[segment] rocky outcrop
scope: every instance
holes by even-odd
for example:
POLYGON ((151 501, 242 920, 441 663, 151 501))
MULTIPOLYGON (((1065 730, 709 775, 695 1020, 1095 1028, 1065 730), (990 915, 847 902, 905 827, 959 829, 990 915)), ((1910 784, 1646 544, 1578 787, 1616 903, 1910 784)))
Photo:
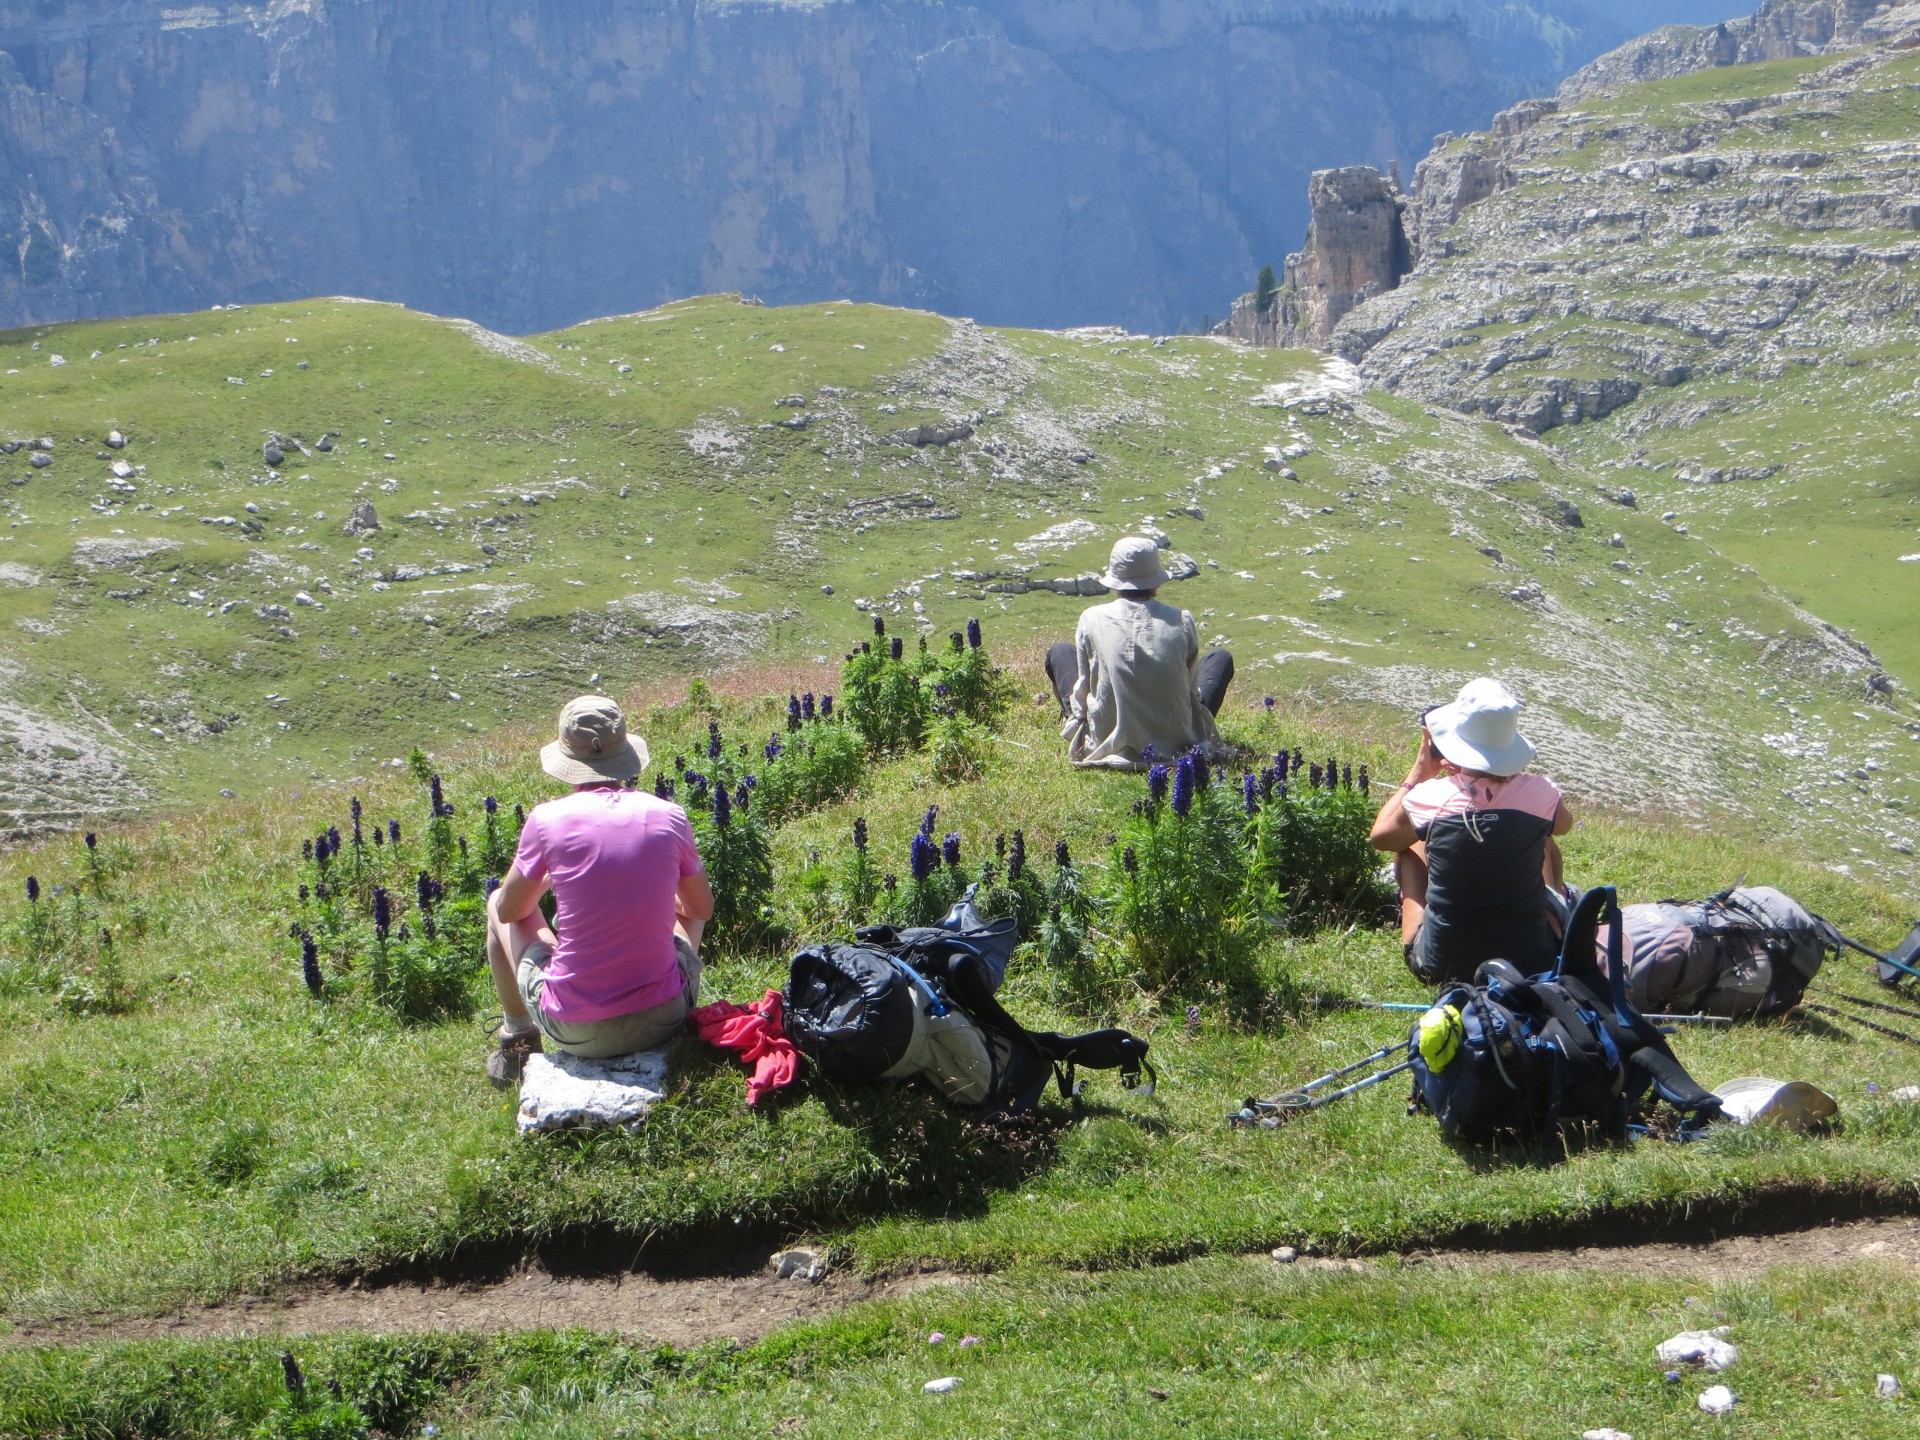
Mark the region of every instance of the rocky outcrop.
POLYGON ((1557 73, 1656 18, 1712 14, 1711 0, 1624 0, 1572 8, 1552 26, 1514 25, 1505 0, 1457 0, 1442 18, 1409 17, 1402 0, 1224 5, 1217 0, 753 0, 609 0, 517 8, 482 0, 282 0, 244 5, 78 0, 0 0, 0 325, 336 293, 389 299, 519 334, 706 291, 740 291, 776 304, 847 296, 1038 326, 1105 322, 1165 332, 1191 323, 1300 241, 1311 167, 1418 155, 1436 130, 1464 128, 1515 97, 1518 77, 1557 73))
POLYGON ((1412 265, 1404 219, 1406 200, 1395 183, 1371 167, 1358 166, 1313 172, 1309 186, 1310 221, 1306 249, 1287 256, 1282 289, 1265 307, 1253 295, 1242 296, 1220 332, 1255 344, 1302 345, 1325 348, 1339 322, 1359 303, 1394 288, 1412 265))

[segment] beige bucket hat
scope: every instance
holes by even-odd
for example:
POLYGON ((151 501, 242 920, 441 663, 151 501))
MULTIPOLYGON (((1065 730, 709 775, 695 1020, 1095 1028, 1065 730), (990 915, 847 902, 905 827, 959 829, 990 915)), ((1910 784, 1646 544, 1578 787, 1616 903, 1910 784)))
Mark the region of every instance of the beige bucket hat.
POLYGON ((607 781, 625 781, 635 778, 647 767, 650 758, 644 740, 631 739, 628 734, 624 715, 617 703, 606 697, 590 695, 574 698, 563 708, 558 721, 558 738, 540 749, 541 767, 552 777, 570 785, 584 785, 607 781))
POLYGON ((1815 1130, 1825 1125, 1837 1114, 1838 1106, 1833 1097, 1810 1083, 1801 1081, 1785 1082, 1765 1077, 1739 1077, 1716 1087, 1713 1093, 1723 1101, 1723 1114, 1743 1125, 1771 1124, 1795 1131, 1815 1130))
POLYGON ((1172 577, 1160 563, 1158 546, 1152 538, 1141 536, 1130 536, 1120 539, 1112 548, 1107 572, 1099 577, 1101 583, 1114 590, 1151 590, 1172 582, 1172 577))

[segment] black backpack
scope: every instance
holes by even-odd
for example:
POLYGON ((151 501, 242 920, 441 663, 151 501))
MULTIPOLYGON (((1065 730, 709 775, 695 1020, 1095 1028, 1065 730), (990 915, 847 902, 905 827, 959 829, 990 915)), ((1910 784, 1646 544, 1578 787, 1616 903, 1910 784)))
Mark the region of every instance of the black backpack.
POLYGON ((1474 983, 1446 988, 1410 1035, 1415 1105, 1433 1112, 1448 1140, 1482 1145, 1501 1135, 1529 1136, 1552 1131, 1563 1120, 1594 1122, 1608 1135, 1622 1136, 1650 1090, 1684 1113, 1683 1134, 1692 1134, 1718 1115, 1721 1103, 1688 1075, 1659 1031, 1629 1004, 1623 984, 1621 912, 1613 886, 1588 891, 1570 918, 1560 959, 1554 971, 1524 978, 1508 961, 1491 960, 1478 967, 1474 983), (1601 924, 1610 926, 1606 971, 1596 963, 1596 932, 1601 924))
POLYGON ((1146 1059, 1147 1042, 1121 1029, 1107 1029, 1074 1036, 1028 1030, 1003 1009, 995 994, 1018 935, 1010 917, 984 923, 973 910, 971 889, 936 926, 899 930, 881 925, 860 930, 852 945, 830 943, 804 948, 792 958, 786 1001, 786 1028, 796 1047, 828 1076, 862 1080, 923 1078, 952 1102, 1010 1115, 1035 1108, 1050 1080, 1057 1080, 1063 1097, 1078 1098, 1077 1067, 1118 1070, 1125 1088, 1151 1090, 1158 1077, 1146 1059))

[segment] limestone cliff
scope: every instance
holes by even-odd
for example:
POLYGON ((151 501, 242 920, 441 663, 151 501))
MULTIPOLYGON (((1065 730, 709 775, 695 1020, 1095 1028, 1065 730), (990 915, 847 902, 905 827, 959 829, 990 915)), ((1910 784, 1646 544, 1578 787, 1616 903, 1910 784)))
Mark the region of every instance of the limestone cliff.
POLYGON ((291 0, 193 5, 155 0, 0 0, 0 324, 321 293, 369 294, 523 333, 704 290, 738 289, 774 302, 852 296, 1043 325, 1106 321, 1165 331, 1192 321, 1298 241, 1310 168, 1415 157, 1439 128, 1461 128, 1649 21, 1714 13, 1713 0, 1528 0, 1365 0, 1334 6, 1313 0, 620 0, 291 0))

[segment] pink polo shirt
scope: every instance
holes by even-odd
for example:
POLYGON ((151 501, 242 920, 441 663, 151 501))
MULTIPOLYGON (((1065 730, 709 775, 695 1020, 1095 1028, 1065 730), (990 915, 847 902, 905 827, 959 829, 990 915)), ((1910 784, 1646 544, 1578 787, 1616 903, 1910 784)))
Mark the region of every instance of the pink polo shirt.
POLYGON ((648 1010, 677 994, 682 984, 673 939, 676 893, 681 880, 704 869, 686 814, 680 807, 639 790, 582 790, 536 805, 522 828, 514 865, 533 882, 549 881, 556 897, 558 946, 547 967, 541 1009, 556 1019, 582 1023, 648 1010))

